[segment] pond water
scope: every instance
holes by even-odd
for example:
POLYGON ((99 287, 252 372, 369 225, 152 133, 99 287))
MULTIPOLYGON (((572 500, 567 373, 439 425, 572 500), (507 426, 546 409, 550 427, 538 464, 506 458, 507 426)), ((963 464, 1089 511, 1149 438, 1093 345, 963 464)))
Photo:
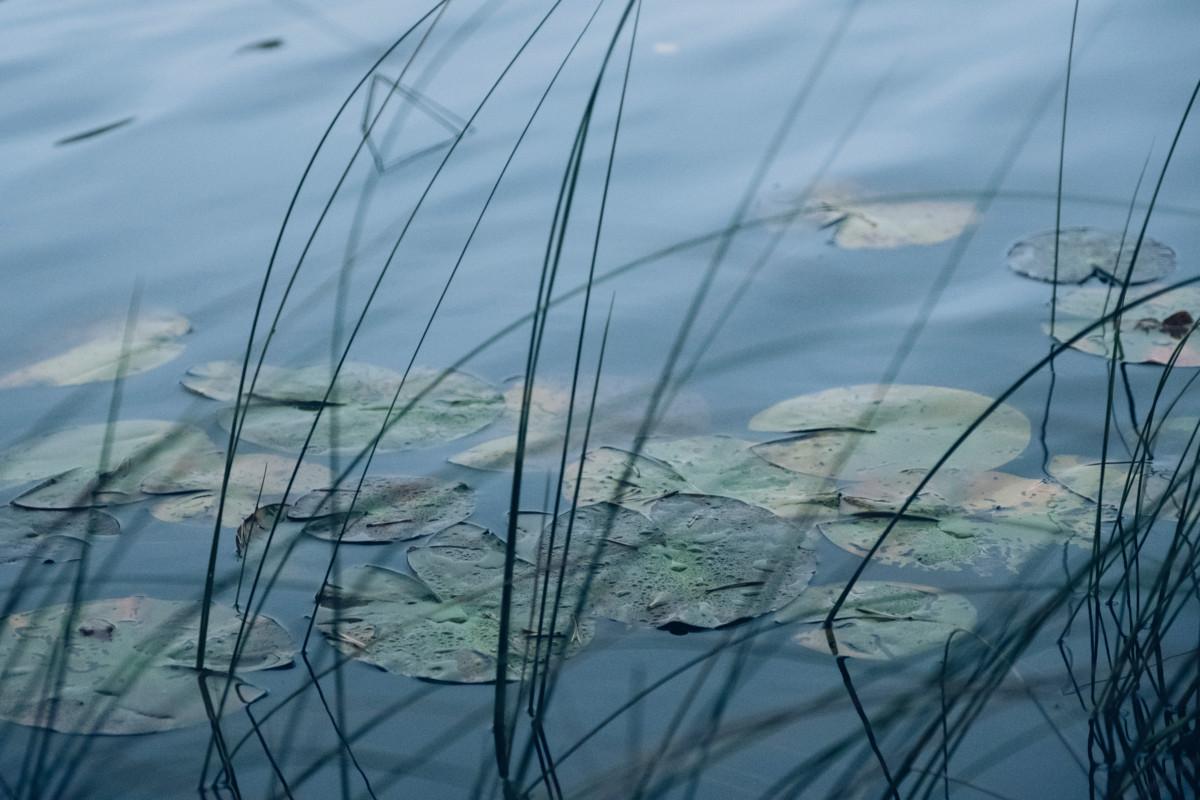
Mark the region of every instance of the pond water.
MULTIPOLYGON (((0 3, 0 67, 7 91, 1 165, 5 294, 0 374, 9 374, 86 342, 96 327, 170 311, 190 321, 179 354, 121 381, 6 386, 0 406, 0 444, 13 458, 34 435, 115 418, 189 422, 225 448, 219 403, 180 385, 190 366, 244 357, 261 289, 293 191, 254 342, 260 347, 299 260, 265 360, 277 366, 328 365, 354 335, 349 359, 403 372, 408 364, 459 369, 505 390, 527 372, 530 324, 581 117, 598 86, 561 247, 536 373, 541 386, 569 387, 587 298, 578 412, 585 415, 608 313, 600 396, 594 444, 628 448, 665 373, 675 400, 645 432, 653 436, 722 434, 761 442, 784 434, 749 430, 750 418, 784 399, 832 388, 885 381, 957 388, 996 398, 1047 354, 1051 284, 1014 275, 1005 258, 1015 241, 1055 228, 1062 104, 1073 3, 848 2, 452 2, 443 8, 389 2, 33 3, 0 3), (812 211, 863 203, 935 203, 935 222, 973 208, 973 220, 934 241, 859 248, 812 211), (349 95, 310 169, 308 160, 349 95)), ((984 679, 964 666, 939 683, 942 647, 890 661, 842 660, 799 646, 769 614, 753 622, 683 635, 600 618, 591 643, 563 666, 542 724, 562 790, 541 786, 523 709, 516 724, 512 775, 534 797, 886 797, 889 775, 903 774, 899 796, 943 792, 940 738, 912 748, 946 699, 979 697, 984 679)), ((240 793, 248 797, 500 797, 492 727, 494 686, 421 681, 349 660, 315 634, 308 648, 323 694, 303 664, 241 676, 269 693, 244 711, 221 720, 240 793)), ((1088 585, 1063 588, 1091 550, 1053 547, 1013 571, 939 571, 872 562, 862 578, 928 585, 967 596, 978 613, 971 664, 1003 662, 1009 637, 1028 634, 953 752, 944 785, 954 798, 1072 796, 1103 791, 1115 768, 1088 744, 1088 708, 1071 684, 1091 681, 1087 608, 1060 648, 1055 644, 1088 585), (1061 590, 1068 594, 1037 627, 1021 614, 1061 590)), ((1200 70, 1200 8, 1177 0, 1079 5, 1062 171, 1061 224, 1137 233, 1200 70)), ((0 722, 0 773, 9 796, 145 798, 233 795, 204 721, 148 736, 83 736, 0 722)), ((94 538, 85 562, 0 566, 8 613, 69 601, 137 595, 189 601, 203 596, 213 520, 162 521, 142 502, 108 508, 124 527, 119 537, 94 538)), ((1037 479, 1050 455, 1101 457, 1109 362, 1071 350, 1045 369, 1007 400, 1032 421, 1032 442, 1003 469, 1037 479)), ((511 500, 512 472, 471 470, 447 459, 515 429, 503 419, 466 437, 376 456, 370 471, 463 481, 477 492, 471 522, 503 533, 511 500)), ((1173 281, 1193 278, 1200 245, 1200 144, 1194 119, 1183 128, 1145 234, 1175 250, 1173 281)), ((301 641, 330 557, 330 542, 300 535, 261 608, 301 641)), ((1129 364, 1114 399, 1122 437, 1152 400, 1162 366, 1129 364)), ((1194 662, 1196 606, 1185 604, 1151 649, 1171 669, 1194 662)), ((341 547, 336 574, 370 563, 405 571, 407 542, 341 547)), ((524 469, 521 508, 550 509, 558 457, 536 457, 524 469)), ((862 560, 816 535, 817 584, 845 584, 862 560)), ((231 606, 238 588, 233 528, 221 528, 216 601, 231 606)), ((1171 558, 1170 523, 1145 541, 1146 576, 1171 558)), ((1169 778, 1127 781, 1120 794, 1169 797, 1169 778)), ((1189 369, 1178 368, 1164 397, 1186 391, 1189 369)), ((1196 398, 1184 392, 1172 416, 1196 415, 1196 398)), ((317 454, 307 460, 342 470, 348 458, 317 454)), ((1194 727, 1194 698, 1176 709, 1194 727)), ((8 480, 4 501, 31 485, 8 480)), ((1129 460, 1115 433, 1110 459, 1129 460)), ((272 452, 247 440, 244 453, 272 452)))

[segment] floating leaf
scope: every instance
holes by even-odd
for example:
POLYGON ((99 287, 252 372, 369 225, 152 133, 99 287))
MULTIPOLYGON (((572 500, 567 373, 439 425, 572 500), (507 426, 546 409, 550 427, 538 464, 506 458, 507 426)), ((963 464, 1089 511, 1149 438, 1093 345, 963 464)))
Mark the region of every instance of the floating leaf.
MULTIPOLYGON (((1059 231, 1057 283, 1081 283, 1094 275, 1113 283, 1124 283, 1127 279, 1137 237, 1084 227, 1064 228, 1059 231)), ((1055 281, 1055 231, 1047 231, 1017 243, 1008 251, 1009 268, 1022 275, 1047 282, 1055 281)), ((1175 269, 1175 254, 1172 249, 1154 239, 1144 238, 1130 283, 1137 284, 1160 279, 1175 269)))
POLYGON ((319 538, 336 541, 341 534, 343 542, 376 543, 411 539, 441 531, 466 519, 474 510, 474 492, 466 484, 421 477, 394 476, 390 477, 369 477, 364 480, 353 511, 349 511, 355 492, 354 485, 333 489, 317 489, 300 498, 289 511, 289 519, 305 521, 304 532, 319 538))
POLYGON ((110 469, 100 475, 96 471, 102 446, 105 425, 94 425, 65 430, 31 442, 22 455, 13 448, 0 458, 2 464, 11 452, 13 474, 26 473, 72 462, 85 464, 54 475, 11 501, 17 506, 39 509, 65 509, 99 507, 137 502, 147 498, 141 486, 149 477, 175 474, 175 470, 185 470, 197 459, 214 457, 216 450, 204 432, 191 426, 148 422, 131 422, 114 424, 109 461, 110 469))
MULTIPOLYGON (((589 441, 593 443, 628 441, 641 429, 646 405, 652 393, 646 386, 626 381, 609 381, 604 383, 596 400, 589 441)), ((548 457, 558 458, 562 451, 570 401, 570 388, 551 381, 535 382, 532 393, 524 454, 525 462, 548 457)), ((503 471, 513 469, 518 436, 514 433, 485 441, 451 457, 450 462, 473 469, 503 471)), ((692 432, 701 429, 708 414, 703 401, 693 394, 682 392, 674 396, 654 431, 659 434, 692 432)), ((586 431, 591 396, 581 383, 570 431, 570 442, 581 443, 586 431)), ((518 427, 524 388, 524 382, 517 382, 505 392, 506 412, 499 425, 515 431, 518 427)))
MULTIPOLYGON (((1071 345, 1073 349, 1110 359, 1117 350, 1119 329, 1119 360, 1128 363, 1144 363, 1167 364, 1178 347, 1180 353, 1173 365, 1180 367, 1200 367, 1200 337, 1191 335, 1196 321, 1200 316, 1200 287, 1186 286, 1165 293, 1123 313, 1117 326, 1109 322, 1096 328, 1071 345)), ((1111 287, 1085 287, 1058 296, 1055 329, 1045 324, 1042 329, 1064 344, 1118 307, 1119 290, 1111 287)), ((1139 291, 1126 293, 1126 305, 1160 287, 1144 287, 1139 291)))
MULTIPOLYGON (((450 372, 434 387, 434 383, 443 373, 415 368, 410 374, 379 444, 380 451, 397 451, 438 445, 471 434, 487 426, 501 413, 503 402, 499 393, 485 382, 460 372, 450 372), (419 400, 415 399, 422 391, 429 391, 419 400)), ((363 371, 336 397, 339 404, 324 408, 307 452, 314 454, 342 451, 358 452, 368 447, 383 425, 398 379, 374 384, 363 371)), ((289 378, 275 388, 255 389, 256 396, 265 391, 276 398, 288 398, 288 403, 273 399, 250 404, 241 431, 243 440, 277 449, 295 451, 302 447, 318 412, 312 405, 319 402, 324 389, 314 397, 311 388, 296 372, 288 372, 289 378)), ((227 431, 232 425, 233 408, 226 408, 217 419, 227 431)))
MULTIPOLYGON (((369 564, 344 571, 342 586, 329 585, 321 597, 316 626, 341 652, 394 673, 440 681, 472 683, 495 681, 501 593, 504 569, 504 547, 500 541, 479 527, 461 523, 435 536, 427 546, 409 550, 409 561, 418 578, 369 564)), ((529 617, 537 581, 533 566, 521 561, 514 563, 512 623, 509 638, 508 680, 519 680, 526 659, 532 656, 538 636, 524 626, 529 617)), ((571 656, 589 642, 593 631, 589 624, 576 625, 568 611, 560 616, 553 649, 556 658, 571 656)))
MULTIPOLYGON (((986 410, 993 400, 973 392, 936 386, 868 384, 822 391, 785 400, 756 415, 749 424, 753 431, 791 431, 795 436, 757 445, 753 450, 768 461, 796 472, 855 480, 885 477, 907 468, 927 468, 933 465, 965 430, 986 410)), ((1030 423, 1023 413, 1004 403, 975 430, 950 459, 947 466, 984 469, 1006 463, 1020 454, 1030 441, 1030 423)))
POLYGON ((286 508, 285 504, 275 503, 257 508, 254 512, 246 517, 237 528, 235 540, 235 555, 240 559, 245 558, 250 551, 268 535, 286 508))
MULTIPOLYGON (((0 718, 25 725, 50 728, 65 733, 134 734, 156 732, 207 721, 194 666, 199 625, 199 604, 137 596, 81 603, 73 610, 66 604, 16 614, 0 619, 0 677, 6 690, 0 694, 0 718), (62 649, 63 626, 73 612, 63 684, 55 691, 51 662, 62 649)), ((291 663, 295 649, 287 632, 268 617, 259 616, 246 628, 244 648, 237 663, 237 673, 281 667, 291 663)), ((213 670, 228 670, 242 619, 232 609, 213 605, 209 621, 206 666, 213 670)), ((265 694, 260 689, 236 680, 225 712, 237 709, 265 694)), ((215 699, 219 700, 228 677, 217 673, 207 676, 215 699)))
MULTIPOLYGON (((858 581, 851 590, 833 625, 838 655, 877 660, 902 658, 943 646, 956 631, 972 631, 978 616, 973 605, 963 596, 913 584, 869 581, 858 581)), ((778 613, 775 620, 782 623, 801 623, 807 627, 794 636, 794 641, 807 648, 825 653, 830 653, 825 630, 821 626, 842 591, 842 585, 811 586, 793 602, 778 613)))
POLYGON ((61 563, 79 560, 90 537, 96 535, 110 536, 119 533, 120 527, 116 519, 102 512, 66 513, 20 509, 12 506, 0 507, 0 563, 10 563, 26 559, 34 559, 49 563, 61 563))
POLYGON ((791 471, 772 464, 753 451, 754 443, 723 436, 699 436, 671 439, 654 439, 646 441, 643 453, 668 465, 701 493, 728 497, 765 508, 785 518, 802 518, 808 520, 830 516, 839 499, 833 480, 791 471))
POLYGON ((602 447, 587 452, 582 463, 582 475, 579 463, 569 464, 563 478, 563 492, 568 499, 576 498, 576 483, 579 483, 577 504, 582 505, 609 502, 635 509, 639 509, 660 498, 670 494, 697 490, 677 472, 664 462, 616 448, 602 447))
MULTIPOLYGON (((294 405, 319 405, 325 397, 332 371, 329 365, 294 368, 281 368, 263 364, 251 396, 257 399, 294 405)), ((355 404, 387 407, 403 377, 401 373, 385 368, 358 362, 345 362, 339 372, 337 383, 326 402, 333 404, 355 404)), ((241 362, 217 361, 195 366, 188 370, 181 382, 186 389, 211 399, 230 401, 236 397, 241 373, 241 362)), ((249 390, 255 367, 251 364, 247 372, 245 388, 249 390)), ((429 373, 418 372, 410 380, 424 381, 429 373)))
MULTIPOLYGON (((1141 496, 1141 513, 1151 514, 1171 488, 1171 473, 1162 470, 1152 464, 1140 465, 1123 462, 1109 461, 1102 466, 1099 461, 1075 455, 1055 455, 1047 467, 1049 474, 1073 492, 1094 502, 1103 502, 1111 517, 1121 502, 1129 481, 1129 494, 1124 504, 1126 516, 1132 516, 1141 496), (1131 467, 1135 467, 1134 476, 1130 481, 1131 467), (1103 470, 1103 483, 1100 477, 1103 470)), ((1165 503, 1161 514, 1172 519, 1178 512, 1178 503, 1187 493, 1187 484, 1185 479, 1174 488, 1174 496, 1165 503)))
MULTIPOLYGON (((817 558, 812 536, 766 510, 724 497, 679 494, 660 499, 648 508, 648 519, 637 512, 607 503, 576 509, 572 548, 581 561, 576 570, 594 570, 594 589, 588 605, 592 613, 622 621, 658 626, 676 623, 710 629, 780 608, 807 587, 815 571, 817 558), (606 543, 597 564, 589 562, 598 542, 606 543)), ((560 520, 559 529, 565 529, 566 520, 560 520)))
MULTIPOLYGON (((291 496, 297 496, 329 483, 331 472, 326 466, 303 462, 297 471, 295 458, 266 454, 238 454, 234 460, 227 489, 221 523, 223 527, 236 528, 260 506, 282 496, 295 470, 291 496)), ((155 517, 165 522, 180 522, 193 519, 212 519, 216 513, 225 465, 225 457, 219 453, 177 466, 173 473, 147 477, 141 484, 143 493, 155 495, 173 495, 156 503, 150 510, 155 517)))
POLYGON ((191 325, 187 318, 175 313, 158 313, 137 318, 132 331, 127 334, 125 321, 106 323, 92 331, 86 342, 57 355, 0 377, 0 389, 36 385, 66 386, 113 380, 120 374, 133 375, 145 372, 166 363, 181 354, 185 347, 179 338, 190 331, 191 325))
POLYGON ((805 213, 824 226, 836 226, 833 242, 843 249, 879 249, 918 245, 933 245, 955 238, 977 221, 979 215, 973 204, 949 201, 879 202, 853 200, 836 190, 807 208, 805 213))

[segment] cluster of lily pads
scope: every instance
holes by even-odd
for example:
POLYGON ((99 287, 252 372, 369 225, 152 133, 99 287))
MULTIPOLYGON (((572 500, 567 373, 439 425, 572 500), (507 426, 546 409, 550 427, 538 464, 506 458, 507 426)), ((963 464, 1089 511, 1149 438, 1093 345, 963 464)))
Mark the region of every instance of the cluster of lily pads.
MULTIPOLYGON (((422 476, 371 476, 360 485, 336 485, 327 466, 298 457, 440 446, 488 429, 493 435, 448 459, 471 470, 512 470, 525 385, 501 389, 463 372, 416 369, 405 375, 367 364, 346 363, 331 390, 327 367, 262 367, 235 415, 242 366, 215 361, 190 368, 181 381, 186 390, 221 403, 215 421, 243 441, 275 452, 241 452, 232 460, 197 426, 134 419, 53 431, 0 452, 0 484, 26 486, 0 513, 0 564, 32 559, 56 564, 82 558, 94 538, 119 535, 121 523, 104 508, 141 502, 161 521, 215 520, 222 484, 227 484, 219 527, 236 531, 234 552, 244 559, 277 524, 294 523, 304 535, 351 545, 409 542, 406 572, 370 564, 349 568, 319 592, 316 626, 339 652, 391 672, 440 681, 479 682, 496 679, 503 600, 510 597, 508 679, 516 679, 530 656, 568 657, 588 646, 598 618, 649 627, 717 628, 764 615, 794 627, 797 644, 826 652, 829 642, 821 628, 844 586, 814 583, 821 539, 851 554, 913 572, 1014 573, 1051 547, 1088 546, 1097 523, 1114 520, 1118 511, 1097 501, 1121 495, 1129 468, 1062 454, 1050 461, 1047 480, 999 471, 1030 443, 1030 422, 1017 408, 1000 403, 909 503, 925 472, 991 404, 990 397, 946 387, 873 384, 830 389, 781 401, 751 418, 749 430, 775 436, 764 441, 696 433, 703 405, 681 394, 672 417, 687 421, 628 450, 603 443, 626 440, 639 421, 628 409, 637 389, 622 385, 599 398, 590 440, 600 443, 562 473, 565 514, 522 513, 517 520, 510 588, 505 592, 506 542, 474 522, 475 492, 467 483, 422 476)), ((74 732, 139 733, 191 724, 205 718, 196 683, 212 682, 239 707, 261 694, 240 673, 291 664, 295 646, 278 622, 213 606, 205 673, 194 673, 198 606, 137 596, 20 612, 0 619, 0 719, 74 732)), ((971 631, 979 614, 968 598, 915 582, 858 581, 842 606, 834 626, 839 655, 888 660, 940 646, 956 631, 971 631)), ((0 378, 0 387, 77 384, 145 372, 178 356, 191 323, 177 314, 140 319, 132 330, 104 328, 89 343, 0 378)), ((1121 237, 1081 228, 1036 236, 1011 248, 1008 264, 1018 273, 1041 280, 1143 283, 1161 278, 1175 266, 1171 248, 1146 239, 1133 270, 1121 237)), ((935 244, 958 235, 979 216, 970 204, 867 202, 827 198, 809 209, 846 249, 935 244)), ((1200 295, 1178 289, 1076 342, 1079 350, 1136 361, 1200 366, 1200 353, 1175 345, 1190 334, 1200 295)), ((531 391, 525 458, 557 455, 567 434, 577 443, 587 419, 571 414, 571 394, 553 383, 536 382, 531 391)), ((1065 341, 1110 308, 1117 297, 1111 284, 1060 295, 1053 336, 1065 341)), ((1138 501, 1169 507, 1167 476, 1144 472, 1138 501)))

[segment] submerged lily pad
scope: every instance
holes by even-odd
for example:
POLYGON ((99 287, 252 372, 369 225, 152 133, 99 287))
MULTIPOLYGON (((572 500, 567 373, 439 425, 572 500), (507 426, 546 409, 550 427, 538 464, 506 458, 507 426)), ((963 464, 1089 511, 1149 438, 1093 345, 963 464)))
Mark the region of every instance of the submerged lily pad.
POLYGON ((319 538, 336 541, 341 534, 343 542, 378 543, 412 539, 441 531, 468 518, 475 508, 474 491, 464 483, 443 481, 425 477, 392 476, 388 477, 369 477, 364 480, 352 513, 348 511, 355 494, 355 486, 351 484, 335 489, 317 489, 301 497, 288 512, 289 519, 305 521, 304 532, 319 538))
POLYGON ((78 560, 87 546, 88 537, 96 535, 111 536, 121 532, 116 518, 102 512, 66 513, 22 509, 11 506, 0 507, 0 563, 11 563, 27 559, 34 559, 49 563, 61 563, 78 560))
MULTIPOLYGON (((815 572, 817 559, 813 536, 764 509, 724 497, 679 494, 660 499, 647 509, 648 517, 629 509, 605 503, 576 509, 573 550, 578 561, 575 570, 594 570, 593 587, 588 606, 592 613, 628 623, 639 623, 656 627, 676 623, 701 628, 714 628, 780 608, 805 589, 815 572), (590 563, 598 541, 604 543, 598 563, 590 563)), ((559 528, 565 530, 566 520, 560 519, 559 528)))
POLYGON ((181 354, 186 346, 179 339, 192 329, 188 318, 176 313, 157 313, 136 318, 132 331, 127 331, 125 320, 110 322, 97 327, 85 342, 58 355, 35 363, 0 377, 0 389, 34 385, 67 386, 113 380, 120 374, 133 375, 145 372, 166 363, 181 354))
MULTIPOLYGON (((1173 365, 1180 367, 1200 367, 1200 337, 1191 334, 1200 315, 1200 287, 1188 286, 1167 292, 1122 314, 1118 325, 1107 323, 1096 328, 1071 345, 1075 350, 1108 358, 1117 353, 1118 360, 1128 363, 1168 364, 1177 348, 1180 352, 1173 365)), ((1042 328, 1059 342, 1067 342, 1097 321, 1116 310, 1119 290, 1109 287, 1085 287, 1059 296, 1054 329, 1047 325, 1042 328)), ((1158 287, 1145 287, 1140 292, 1127 292, 1126 304, 1158 287)))
MULTIPOLYGON (((851 590, 833 625, 838 655, 876 660, 903 658, 942 647, 956 631, 972 631, 978 614, 972 603, 963 596, 913 584, 888 582, 858 581, 851 590)), ((811 586, 793 602, 777 614, 776 621, 782 623, 799 623, 805 626, 792 640, 805 647, 823 653, 830 653, 826 632, 821 626, 844 587, 836 585, 811 586)))
MULTIPOLYGON (((154 504, 150 512, 158 519, 168 522, 213 518, 216 514, 226 458, 221 454, 211 454, 177 466, 174 472, 145 478, 141 485, 142 492, 151 495, 171 495, 154 504)), ((221 523, 223 527, 236 528, 261 505, 268 504, 280 497, 287 487, 296 466, 295 458, 265 454, 238 454, 234 460, 227 489, 221 523)), ((295 497, 328 483, 331 477, 330 471, 326 466, 304 462, 296 473, 291 496, 295 497)))
POLYGON ((843 249, 880 249, 919 245, 933 245, 955 238, 980 217, 973 204, 953 201, 919 201, 897 202, 858 201, 833 194, 807 208, 806 213, 824 226, 836 226, 833 242, 843 249))
MULTIPOLYGON (((750 428, 757 431, 786 431, 797 435, 754 446, 754 451, 768 461, 796 472, 854 480, 886 477, 906 468, 930 468, 993 400, 969 391, 936 386, 870 384, 825 390, 783 401, 752 417, 750 428)), ((1003 403, 958 449, 947 464, 951 467, 985 469, 1006 463, 1021 454, 1030 440, 1030 423, 1022 412, 1003 403)))
MULTIPOLYGON (((1137 236, 1123 237, 1121 233, 1105 231, 1085 227, 1061 228, 1058 238, 1057 283, 1081 283, 1094 275, 1112 283, 1124 283, 1128 276, 1137 236)), ((1022 275, 1047 282, 1055 281, 1055 231, 1046 231, 1014 244, 1008 254, 1009 268, 1022 275)), ((1153 239, 1144 238, 1130 283, 1137 284, 1160 279, 1175 269, 1175 253, 1171 248, 1153 239)))
MULTIPOLYGON (((321 597, 316 626, 341 652, 394 673, 447 682, 479 683, 495 681, 504 554, 503 544, 482 528, 461 523, 435 536, 427 546, 409 550, 409 562, 418 578, 369 564, 344 571, 342 586, 329 585, 321 597)), ((508 680, 520 679, 525 658, 532 657, 537 637, 527 626, 537 581, 534 566, 519 560, 514 565, 512 623, 509 636, 508 680)), ((553 649, 556 658, 573 655, 592 638, 591 624, 576 624, 567 608, 560 616, 553 649)))
POLYGON ((65 464, 78 464, 48 478, 12 501, 15 505, 37 509, 66 509, 100 507, 138 502, 148 497, 142 490, 142 483, 151 477, 171 475, 199 458, 210 457, 216 453, 215 447, 204 432, 191 426, 137 421, 115 424, 108 459, 110 468, 102 474, 96 472, 101 452, 105 425, 91 425, 62 431, 32 441, 24 453, 18 452, 19 444, 0 457, 0 463, 12 464, 13 474, 30 473, 65 464))
MULTIPOLYGON (((389 426, 379 443, 380 451, 395 451, 434 446, 474 433, 491 423, 502 411, 503 401, 499 393, 487 383, 466 374, 452 371, 434 388, 430 388, 442 373, 433 370, 413 369, 389 419, 389 426), (405 412, 407 405, 428 388, 428 393, 405 412)), ((376 387, 360 374, 360 379, 338 396, 339 404, 324 408, 308 450, 312 455, 340 451, 358 452, 368 447, 383 425, 389 403, 398 383, 389 380, 376 387)), ((308 435, 318 411, 311 405, 321 399, 306 393, 304 380, 296 379, 284 384, 284 389, 268 390, 278 397, 290 397, 289 402, 261 401, 249 404, 241 431, 242 439, 259 445, 287 451, 299 451, 308 435)), ((218 417, 219 423, 228 431, 232 425, 233 408, 226 408, 218 417)))
MULTIPOLYGON (((0 677, 6 690, 0 694, 0 718, 16 723, 70 733, 119 735, 157 732, 207 721, 194 664, 199 624, 199 604, 135 596, 82 603, 75 610, 67 652, 65 680, 56 692, 52 679, 51 660, 60 649, 64 624, 72 610, 65 604, 14 614, 0 620, 0 677)), ((268 617, 259 616, 248 626, 245 645, 235 669, 239 673, 283 667, 292 662, 295 649, 288 633, 268 617)), ((209 669, 227 672, 242 619, 231 608, 212 605, 205 664, 209 669)), ((237 679, 225 713, 257 700, 265 692, 237 679)), ((227 677, 218 672, 206 676, 215 699, 220 699, 227 677)))

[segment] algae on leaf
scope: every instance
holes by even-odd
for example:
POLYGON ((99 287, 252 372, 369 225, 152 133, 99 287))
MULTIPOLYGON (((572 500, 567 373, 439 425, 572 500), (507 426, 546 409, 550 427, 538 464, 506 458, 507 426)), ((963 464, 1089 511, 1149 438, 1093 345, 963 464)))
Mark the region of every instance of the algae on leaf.
POLYGON ((139 317, 133 321, 132 330, 127 330, 126 320, 109 322, 97 327, 85 342, 56 355, 0 377, 0 389, 36 385, 69 386, 113 380, 120 375, 134 375, 151 370, 177 357, 186 348, 180 338, 192 329, 188 318, 173 312, 162 312, 139 317))
POLYGON ((381 476, 365 478, 355 501, 355 484, 348 484, 336 489, 315 489, 297 500, 288 513, 288 519, 305 521, 304 532, 322 539, 361 543, 378 543, 412 539, 441 531, 468 518, 475 508, 474 491, 464 483, 443 481, 426 477, 381 476))
MULTIPOLYGON (((1137 237, 1085 227, 1062 228, 1058 234, 1057 283, 1082 283, 1094 275, 1116 284, 1126 283, 1129 273, 1137 237)), ((1008 265, 1014 271, 1024 276, 1048 282, 1055 282, 1055 231, 1046 231, 1017 243, 1008 252, 1008 265)), ((1175 253, 1171 248, 1151 238, 1145 238, 1138 253, 1130 284, 1138 284, 1160 279, 1175 269, 1175 253)))
MULTIPOLYGON (((785 400, 756 415, 750 422, 751 430, 787 432, 795 435, 755 446, 755 452, 772 463, 799 472, 854 481, 885 477, 907 468, 930 468, 993 402, 990 398, 969 391, 935 386, 870 384, 830 389, 785 400)), ((1006 463, 1020 455, 1030 440, 1030 423, 1022 412, 1003 403, 965 440, 948 462, 948 466, 983 470, 1006 463)))
MULTIPOLYGON (((875 660, 897 659, 944 647, 947 640, 958 631, 970 632, 974 627, 978 613, 972 603, 964 596, 918 585, 892 582, 857 581, 832 624, 838 655, 875 660)), ((830 653, 828 639, 822 625, 844 587, 837 585, 812 586, 776 615, 776 621, 782 623, 799 623, 804 628, 793 637, 793 641, 817 652, 830 653)))
MULTIPOLYGON (((6 689, 0 695, 0 719, 66 733, 122 735, 156 732, 200 723, 208 720, 194 667, 199 626, 199 604, 134 596, 81 603, 73 610, 66 604, 13 614, 0 620, 0 680, 6 689), (71 620, 63 684, 57 687, 48 679, 55 654, 63 652, 61 637, 68 616, 71 620)), ((240 673, 286 666, 292 662, 295 648, 288 633, 269 617, 258 616, 245 629, 245 642, 234 671, 240 673)), ((230 608, 212 605, 206 659, 208 685, 219 698, 228 679, 235 642, 244 620, 230 608)), ((234 689, 224 711, 234 711, 263 695, 263 691, 234 678, 234 689)))

